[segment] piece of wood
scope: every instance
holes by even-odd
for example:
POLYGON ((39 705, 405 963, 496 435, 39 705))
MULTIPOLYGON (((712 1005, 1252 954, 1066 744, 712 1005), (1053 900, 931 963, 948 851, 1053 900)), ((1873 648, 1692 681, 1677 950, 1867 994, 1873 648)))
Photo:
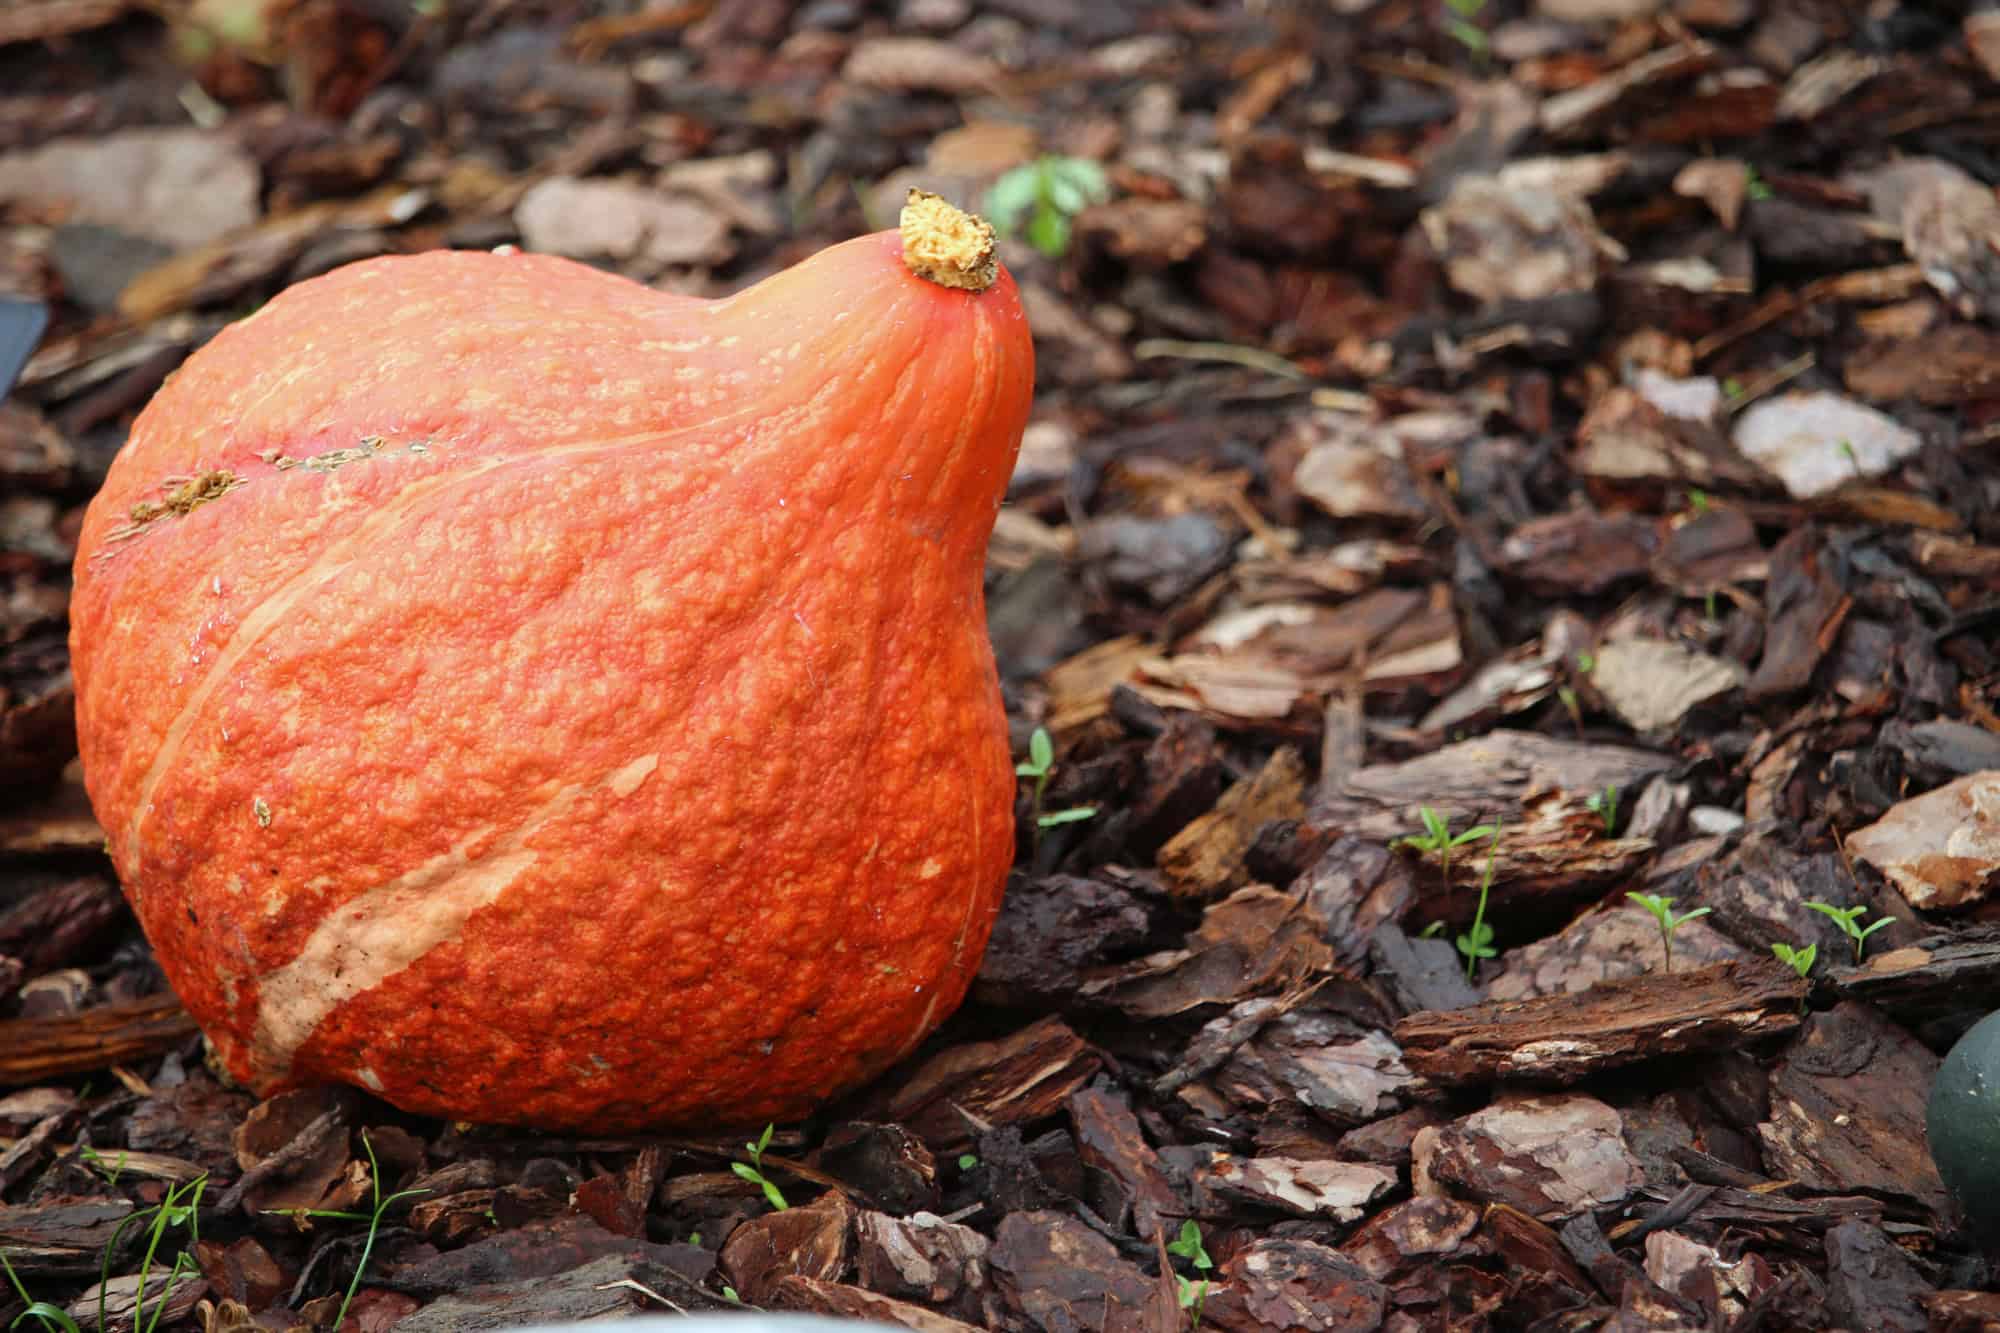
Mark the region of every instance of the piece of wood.
POLYGON ((1794 1031, 1799 1025, 1806 983, 1768 959, 1725 963, 1690 972, 1657 972, 1599 986, 1579 994, 1559 994, 1521 1001, 1493 1002, 1449 1012, 1424 1011, 1399 1021, 1394 1034, 1411 1069, 1442 1085, 1506 1079, 1567 1085, 1595 1072, 1662 1056, 1736 1047, 1794 1031))
POLYGON ((1833 988, 1840 997, 1865 1002, 1912 1028, 1921 1037, 1941 1050, 1994 1007, 1990 998, 2000 991, 2000 927, 1978 924, 1951 933, 1929 936, 1905 947, 1869 955, 1860 967, 1838 967, 1828 970, 1833 988))
POLYGON ((100 1006, 77 1014, 45 1018, 0 1021, 0 1086, 23 1086, 144 1059, 164 1052, 198 1033, 198 1027, 172 994, 165 992, 137 1000, 100 1006))

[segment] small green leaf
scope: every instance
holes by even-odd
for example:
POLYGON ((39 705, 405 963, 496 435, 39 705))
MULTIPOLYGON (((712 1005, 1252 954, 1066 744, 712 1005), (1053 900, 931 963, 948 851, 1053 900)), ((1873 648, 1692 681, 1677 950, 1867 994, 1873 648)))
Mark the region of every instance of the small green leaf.
POLYGON ((1039 192, 1039 171, 1031 164, 1015 168, 1004 174, 988 191, 985 201, 985 212, 994 225, 1004 230, 1011 230, 1017 223, 1020 215, 1036 203, 1039 192))
POLYGON ((1045 728, 1037 727, 1031 736, 1029 746, 1032 775, 1038 776, 1050 768, 1054 759, 1052 739, 1045 728))
POLYGON ((1025 234, 1028 240, 1040 252, 1052 259, 1061 258, 1067 251, 1070 234, 1070 220, 1064 213, 1053 207, 1041 207, 1033 214, 1025 234))
POLYGON ((1047 828, 1078 822, 1092 818, 1097 812, 1096 806, 1077 806, 1039 816, 1037 822, 1040 827, 1047 828))

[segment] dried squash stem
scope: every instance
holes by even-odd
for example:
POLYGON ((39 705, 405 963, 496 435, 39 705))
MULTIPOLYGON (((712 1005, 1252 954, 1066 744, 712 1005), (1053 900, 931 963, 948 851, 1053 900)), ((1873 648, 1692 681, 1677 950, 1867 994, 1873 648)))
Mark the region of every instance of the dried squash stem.
POLYGON ((984 219, 959 209, 940 196, 912 188, 898 219, 905 263, 915 275, 945 287, 976 292, 986 290, 997 277, 994 230, 984 219))

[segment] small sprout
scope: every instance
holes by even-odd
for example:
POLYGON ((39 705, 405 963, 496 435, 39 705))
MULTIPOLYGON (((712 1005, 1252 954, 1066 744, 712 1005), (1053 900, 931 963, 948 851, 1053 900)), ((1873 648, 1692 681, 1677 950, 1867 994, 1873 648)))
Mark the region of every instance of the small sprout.
POLYGON ((1771 947, 1775 956, 1781 961, 1790 966, 1801 979, 1805 979, 1816 961, 1817 949, 1816 943, 1808 944, 1801 949, 1784 943, 1773 943, 1771 947))
POLYGON ((1494 930, 1485 920, 1490 888, 1496 864, 1499 830, 1497 826, 1481 826, 1485 830, 1490 830, 1491 838, 1474 918, 1467 932, 1461 933, 1454 943, 1465 959, 1468 982, 1474 979, 1479 960, 1497 957, 1497 951, 1493 946, 1494 930))
POLYGON ((1446 922, 1440 920, 1434 920, 1419 933, 1419 938, 1428 939, 1438 937, 1444 931, 1446 922))
POLYGON ((1498 832, 1493 825, 1479 825, 1457 834, 1451 833, 1448 816, 1440 815, 1430 806, 1420 806, 1418 815, 1426 830, 1422 834, 1406 835, 1391 843, 1391 849, 1407 847, 1416 851, 1433 855, 1438 859, 1442 876, 1449 884, 1451 855, 1454 848, 1498 832))
POLYGON ((962 1153, 957 1159, 957 1166, 962 1171, 968 1171, 976 1167, 979 1163, 978 1157, 971 1153, 962 1153))
MULTIPOLYGON (((338 1328, 344 1321, 349 1307, 357 1294, 378 1236, 384 1215, 390 1207, 401 1200, 430 1192, 426 1188, 404 1189, 383 1197, 380 1185, 380 1168, 367 1132, 362 1130, 361 1139, 369 1161, 369 1174, 372 1197, 372 1212, 365 1214, 343 1210, 295 1209, 277 1209, 268 1211, 297 1218, 316 1218, 368 1222, 368 1230, 352 1279, 331 1327, 338 1328)), ((486 1212, 489 1221, 497 1222, 490 1208, 486 1212)))
MULTIPOLYGON (((1711 505, 1710 497, 1703 489, 1691 488, 1687 492, 1688 505, 1692 512, 1699 515, 1709 512, 1711 505)), ((1742 392, 1742 386, 1734 380, 1725 381, 1724 390, 1725 394, 1731 397, 1739 397, 1742 392), (1733 392, 1729 387, 1735 385, 1733 392)))
POLYGON ((1866 940, 1875 931, 1892 924, 1894 917, 1884 916, 1864 928, 1858 925, 1858 919, 1869 910, 1860 904, 1842 910, 1820 900, 1810 900, 1804 905, 1829 917, 1852 942, 1854 966, 1859 966, 1863 960, 1866 940))
POLYGON ((79 1155, 85 1163, 102 1174, 109 1184, 116 1185, 129 1159, 126 1151, 120 1151, 114 1163, 87 1145, 79 1147, 79 1155))
POLYGON ((778 1186, 762 1172, 762 1157, 772 1138, 775 1126, 768 1124, 756 1142, 746 1142, 744 1146, 750 1158, 749 1162, 736 1162, 731 1164, 732 1171, 741 1178, 758 1186, 774 1210, 785 1211, 790 1206, 778 1186))
POLYGON ((1029 759, 1016 765, 1016 775, 1034 780, 1031 797, 1034 852, 1039 852, 1042 832, 1046 829, 1089 819, 1097 813, 1097 807, 1090 805, 1072 807, 1044 814, 1042 807, 1044 794, 1052 775, 1054 764, 1053 742, 1045 728, 1037 727, 1030 738, 1029 759))
POLYGON ((1588 675, 1594 672, 1596 664, 1595 655, 1587 650, 1576 654, 1575 662, 1577 669, 1581 674, 1588 675))
POLYGON ((1087 158, 1046 155, 1004 173, 987 193, 984 210, 996 228, 1010 234, 1020 225, 1022 214, 1028 214, 1024 236, 1034 247, 1049 258, 1060 259, 1069 248, 1073 218, 1091 204, 1104 201, 1110 194, 1104 168, 1087 158))
POLYGON ((1557 687, 1556 696, 1570 717, 1574 728, 1581 735, 1583 728, 1582 712, 1579 695, 1574 687, 1568 684, 1562 684, 1557 687))
POLYGON ((734 1304, 741 1304, 740 1298, 734 1287, 726 1284, 721 1289, 721 1293, 724 1299, 734 1304))
POLYGON ((1672 912, 1673 897, 1633 892, 1628 892, 1626 897, 1648 909, 1658 924, 1665 954, 1665 969, 1671 972, 1673 965, 1673 936, 1680 926, 1693 919, 1709 914, 1712 909, 1706 906, 1697 908, 1677 916, 1672 912))
POLYGON ((1770 186, 1763 180, 1755 167, 1746 165, 1744 169, 1745 194, 1748 199, 1755 201, 1767 200, 1773 197, 1773 192, 1770 186))
MULTIPOLYGON (((1213 1260, 1205 1249, 1198 1224, 1191 1218, 1185 1219, 1177 1239, 1165 1246, 1169 1254, 1189 1261, 1198 1273, 1206 1273, 1213 1269, 1213 1260)), ((1179 1306, 1190 1311, 1192 1329, 1199 1329, 1206 1294, 1212 1283, 1206 1277, 1191 1279, 1175 1274, 1179 1306)))
POLYGON ((1490 37, 1475 21, 1484 8, 1486 0, 1444 0, 1449 11, 1444 20, 1445 31, 1471 54, 1484 59, 1490 48, 1490 37))
POLYGON ((1600 792, 1591 794, 1585 801, 1586 808, 1600 816, 1606 836, 1611 836, 1615 831, 1619 802, 1619 787, 1615 784, 1610 784, 1600 792))

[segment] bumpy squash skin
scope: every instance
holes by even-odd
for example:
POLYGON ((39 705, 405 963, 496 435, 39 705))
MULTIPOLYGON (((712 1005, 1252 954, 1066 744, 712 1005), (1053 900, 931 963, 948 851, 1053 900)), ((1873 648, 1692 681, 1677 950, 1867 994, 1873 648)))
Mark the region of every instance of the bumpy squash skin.
POLYGON ((85 778, 123 884, 172 984, 234 1076, 263 1091, 326 1079, 361 1084, 406 1109, 466 1119, 607 1131, 790 1118, 882 1071, 954 1009, 978 967, 1011 859, 1013 786, 1003 713, 983 618, 982 557, 1030 404, 1033 352, 1011 279, 975 295, 914 278, 891 232, 843 244, 724 302, 672 298, 554 257, 439 254, 361 262, 287 291, 190 359, 142 414, 83 525, 71 640, 85 778), (179 478, 225 472, 230 488, 123 532, 179 478))

